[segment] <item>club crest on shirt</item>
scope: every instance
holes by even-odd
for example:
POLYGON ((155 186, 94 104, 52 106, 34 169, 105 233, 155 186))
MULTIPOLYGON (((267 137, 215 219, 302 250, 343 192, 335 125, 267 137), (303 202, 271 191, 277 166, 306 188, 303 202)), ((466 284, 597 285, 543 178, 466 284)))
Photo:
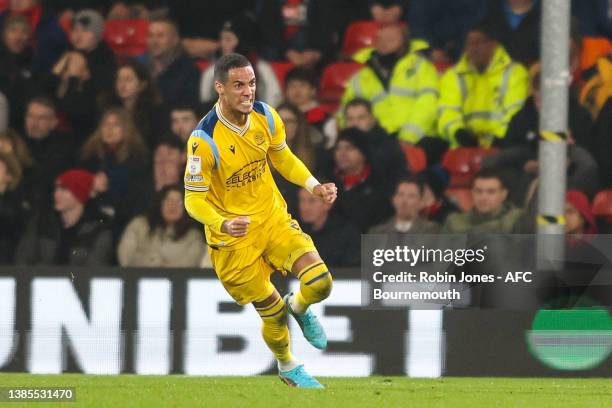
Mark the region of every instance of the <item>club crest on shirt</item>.
POLYGON ((264 135, 261 133, 256 133, 254 137, 255 141, 255 142, 258 146, 264 143, 264 135))
POLYGON ((199 145, 198 142, 194 141, 192 144, 192 154, 196 154, 195 153, 199 145))
POLYGON ((194 175, 200 174, 202 169, 201 162, 201 158, 197 156, 190 156, 188 159, 188 168, 189 174, 194 175))

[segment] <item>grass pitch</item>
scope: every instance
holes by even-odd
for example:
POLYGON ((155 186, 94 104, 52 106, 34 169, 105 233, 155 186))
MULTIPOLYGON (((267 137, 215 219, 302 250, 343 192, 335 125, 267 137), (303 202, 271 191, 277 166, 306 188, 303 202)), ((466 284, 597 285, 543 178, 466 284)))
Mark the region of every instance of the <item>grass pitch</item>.
POLYGON ((110 376, 97 376, 73 374, 55 375, 40 375, 0 373, 0 387, 76 387, 76 403, 0 403, 0 406, 65 407, 243 407, 374 407, 378 408, 397 407, 467 407, 471 408, 488 407, 498 408, 509 407, 548 407, 605 408, 612 407, 612 379, 551 379, 471 378, 415 379, 401 377, 337 378, 320 378, 321 382, 328 386, 326 390, 304 390, 288 388, 275 376, 235 377, 138 376, 132 375, 110 376))

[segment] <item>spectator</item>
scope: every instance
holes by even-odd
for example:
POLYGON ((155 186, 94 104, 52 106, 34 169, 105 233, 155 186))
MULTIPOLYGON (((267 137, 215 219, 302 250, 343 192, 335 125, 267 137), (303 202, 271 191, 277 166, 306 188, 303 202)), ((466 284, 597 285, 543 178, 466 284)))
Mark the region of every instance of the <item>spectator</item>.
MULTIPOLYGON (((322 148, 323 136, 319 131, 307 123, 304 115, 296 106, 289 103, 283 103, 276 109, 285 126, 287 144, 294 154, 304 162, 308 168, 314 171, 332 168, 331 158, 327 152, 322 148)), ((297 202, 299 187, 284 178, 275 171, 273 173, 276 184, 286 201, 290 213, 294 213, 298 210, 297 202)))
POLYGON ((476 175, 472 183, 471 192, 474 205, 473 209, 467 213, 457 213, 449 216, 442 228, 442 233, 510 233, 519 232, 519 226, 522 215, 522 210, 510 206, 506 201, 508 191, 505 183, 500 174, 495 169, 483 169, 476 175))
POLYGON ((125 229, 117 250, 118 259, 121 266, 145 267, 198 267, 206 252, 202 242, 202 234, 192 222, 185 210, 183 203, 183 187, 178 185, 165 186, 160 192, 147 216, 139 216, 133 219, 125 229))
POLYGON ((18 264, 27 265, 56 265, 97 266, 110 265, 113 261, 113 248, 112 235, 108 219, 97 211, 95 206, 90 205, 90 198, 94 181, 93 174, 81 169, 72 169, 63 173, 56 179, 54 194, 54 210, 41 213, 30 221, 17 249, 15 259, 18 264))
POLYGON ((107 212, 115 217, 115 232, 119 232, 131 218, 142 210, 144 204, 138 198, 146 189, 149 184, 143 181, 149 180, 148 150, 133 121, 129 112, 122 108, 111 108, 105 112, 97 129, 83 146, 81 150, 81 158, 83 166, 94 174, 93 190, 96 195, 97 204, 107 212))
POLYGON ((438 133, 449 142, 451 147, 466 146, 474 146, 489 147, 505 136, 507 127, 512 117, 521 107, 527 95, 528 83, 527 71, 522 65, 513 62, 505 50, 497 41, 492 33, 493 28, 485 25, 481 25, 470 30, 467 35, 464 54, 459 62, 445 73, 441 80, 440 112, 438 126, 438 133))
POLYGON ((435 63, 445 64, 459 59, 467 31, 485 17, 489 0, 456 0, 449 2, 445 0, 412 0, 408 9, 408 23, 414 38, 426 40, 431 48, 431 60, 435 63))
POLYGON ((174 105, 180 102, 197 103, 199 98, 198 92, 199 88, 200 73, 196 65, 186 54, 181 44, 177 26, 175 22, 166 18, 152 20, 149 26, 148 39, 147 38, 148 51, 143 57, 143 61, 148 67, 155 82, 161 93, 164 102, 168 105, 174 105))
POLYGON ((403 177, 397 184, 396 190, 392 198, 392 205, 394 209, 394 215, 385 222, 370 229, 368 233, 379 234, 428 234, 437 233, 439 226, 421 217, 419 213, 423 205, 423 195, 425 187, 423 183, 418 179, 414 177, 403 177))
POLYGON ((360 130, 355 128, 349 128, 340 132, 336 145, 334 155, 335 166, 334 175, 335 182, 338 188, 338 198, 336 202, 336 208, 338 212, 358 227, 362 233, 371 227, 385 220, 393 213, 389 203, 389 196, 385 194, 384 189, 372 174, 372 167, 368 154, 368 136, 360 130))
POLYGON ((57 98, 61 110, 65 113, 69 123, 80 145, 84 142, 87 136, 93 132, 97 119, 96 101, 99 94, 112 87, 116 69, 115 58, 113 53, 103 40, 104 20, 100 14, 93 10, 84 10, 77 13, 74 18, 71 35, 72 50, 65 52, 53 66, 52 75, 47 85, 57 98))
POLYGON ((612 129, 612 98, 609 98, 603 107, 599 115, 595 124, 593 150, 595 154, 595 158, 599 166, 600 179, 602 183, 602 187, 608 188, 612 188, 612 162, 609 157, 612 157, 612 136, 610 133, 610 129, 612 129))
POLYGON ((18 189, 21 181, 22 171, 18 161, 14 156, 0 152, 0 265, 11 264, 15 246, 19 239, 26 213, 23 198, 18 189))
POLYGON ((332 205, 309 193, 301 187, 298 194, 300 222, 304 232, 310 235, 321 255, 329 266, 336 267, 353 267, 360 265, 360 233, 356 226, 342 217, 331 213, 332 205))
MULTIPOLYGON (((58 119, 56 107, 53 101, 45 97, 38 97, 33 99, 28 104, 26 110, 24 133, 27 149, 31 155, 33 162, 33 167, 25 171, 24 182, 25 193, 28 200, 36 208, 50 205, 47 201, 51 194, 55 178, 62 172, 73 165, 76 147, 72 136, 58 130, 58 119)), ((27 154, 22 151, 21 156, 25 159, 27 154)), ((20 150, 24 150, 15 145, 20 150)))
POLYGON ((143 64, 135 60, 128 60, 120 65, 112 92, 105 94, 102 101, 103 109, 113 106, 121 106, 131 113, 134 122, 140 134, 144 139, 148 148, 152 151, 169 129, 167 110, 163 104, 160 94, 147 69, 143 64))
POLYGON ((525 66, 529 66, 540 59, 540 38, 541 0, 495 0, 489 9, 487 19, 487 23, 496 30, 496 37, 508 53, 513 60, 519 62, 525 66))
POLYGON ((565 233, 577 239, 586 234, 597 234, 597 228, 594 216, 591 209, 591 205, 587 196, 579 190, 568 190, 566 193, 565 220, 565 233))
MULTIPOLYGON (((239 53, 248 57, 252 64, 257 78, 257 99, 263 101, 272 106, 276 106, 280 104, 283 96, 281 88, 276 76, 270 64, 265 60, 259 57, 256 52, 257 38, 257 22, 247 14, 244 13, 226 22, 225 22, 219 36, 220 48, 217 54, 221 56, 234 52, 239 53)), ((203 102, 217 101, 217 94, 214 88, 214 64, 211 64, 202 74, 200 85, 200 100, 203 102)))
POLYGON ((369 152, 370 157, 378 177, 384 185, 389 196, 393 194, 399 178, 406 174, 408 170, 403 152, 397 140, 388 134, 379 124, 372 111, 372 106, 370 102, 362 98, 358 98, 348 102, 344 108, 344 114, 346 121, 346 127, 354 127, 364 132, 367 136, 369 152))
POLYGON ((8 18, 19 14, 28 20, 33 31, 34 54, 32 64, 33 72, 40 73, 48 72, 53 64, 68 47, 68 42, 66 36, 57 19, 50 8, 38 0, 13 0, 9 2, 9 8, 4 12, 0 13, 0 28, 4 29, 4 25, 8 18))
POLYGON ((23 118, 27 99, 32 96, 36 87, 32 70, 32 50, 31 46, 32 28, 28 19, 20 15, 14 15, 6 19, 0 45, 0 92, 3 92, 10 102, 10 126, 15 128, 23 126, 23 118))
POLYGON ((153 158, 153 174, 154 192, 160 192, 164 187, 182 183, 182 172, 185 162, 182 152, 182 145, 172 139, 161 142, 155 150, 153 158))
POLYGON ((459 207, 445 195, 445 191, 448 186, 450 178, 447 170, 438 165, 434 165, 425 170, 418 175, 419 179, 423 182, 423 206, 421 210, 421 215, 428 220, 440 225, 443 225, 449 215, 460 211, 459 207))
MULTIPOLYGON (((537 175, 539 138, 539 113, 541 106, 540 79, 539 66, 534 66, 532 70, 531 89, 531 96, 526 100, 525 104, 512 118, 509 124, 505 138, 501 139, 499 146, 503 148, 500 154, 487 160, 489 165, 506 169, 507 178, 512 178, 512 201, 519 203, 523 202, 527 188, 533 178, 537 175)), ((568 186, 582 190, 592 195, 598 187, 597 180, 597 165, 589 151, 594 151, 595 140, 592 135, 593 125, 588 111, 581 107, 574 92, 569 92, 569 117, 568 158, 571 164, 568 169, 568 186)))
POLYGON ((290 103, 298 107, 305 116, 307 121, 310 125, 314 126, 319 130, 321 130, 329 115, 322 109, 317 99, 318 89, 318 80, 316 72, 314 70, 296 67, 289 71, 285 78, 285 100, 290 103))
MULTIPOLYGON (((188 140, 188 139, 192 132, 196 127, 199 121, 200 109, 196 105, 184 104, 175 104, 170 111, 171 133, 185 146, 188 140)), ((204 111, 209 111, 205 109, 201 109, 204 111)))
POLYGON ((350 81, 342 98, 343 107, 350 101, 357 97, 364 98, 372 103, 374 115, 385 130, 392 134, 397 133, 400 140, 407 143, 416 144, 425 136, 434 134, 438 93, 438 75, 433 65, 418 53, 409 51, 407 29, 397 24, 381 27, 378 31, 375 48, 365 65, 350 81))

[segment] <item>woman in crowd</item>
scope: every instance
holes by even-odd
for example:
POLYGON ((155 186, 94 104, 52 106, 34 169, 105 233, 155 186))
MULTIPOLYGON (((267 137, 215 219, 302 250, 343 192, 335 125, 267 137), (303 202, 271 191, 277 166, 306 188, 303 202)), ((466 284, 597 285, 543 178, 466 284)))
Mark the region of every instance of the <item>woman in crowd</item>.
POLYGON ((151 152, 169 128, 167 111, 163 103, 159 92, 146 66, 135 60, 128 60, 119 66, 113 91, 101 97, 101 104, 103 109, 113 106, 121 106, 130 112, 137 129, 151 152))
POLYGON ((163 188, 146 216, 138 216, 129 223, 124 232, 118 247, 118 258, 121 266, 159 267, 198 267, 206 252, 202 242, 201 233, 185 211, 183 203, 183 188, 179 185, 172 185, 163 188))
POLYGON ((82 166, 95 174, 93 189, 97 202, 106 212, 115 216, 115 223, 120 230, 131 218, 141 210, 143 203, 130 197, 137 197, 143 186, 149 184, 149 171, 148 150, 134 123, 130 114, 126 109, 115 107, 105 112, 97 129, 85 144, 81 151, 82 166))
POLYGON ((22 172, 21 166, 15 156, 0 151, 0 265, 11 263, 16 243, 18 242, 20 233, 23 228, 23 222, 25 218, 25 208, 23 199, 18 188, 21 182, 22 172))

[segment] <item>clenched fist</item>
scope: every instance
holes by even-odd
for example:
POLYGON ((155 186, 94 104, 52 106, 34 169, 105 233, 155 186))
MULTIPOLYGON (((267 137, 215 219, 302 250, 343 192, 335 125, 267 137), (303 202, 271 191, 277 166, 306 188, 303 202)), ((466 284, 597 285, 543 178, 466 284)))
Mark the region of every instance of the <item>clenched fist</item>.
POLYGON ((337 196, 337 188, 334 183, 326 183, 324 184, 319 184, 313 188, 313 194, 321 198, 326 202, 331 204, 336 200, 337 196))
POLYGON ((241 216, 234 219, 224 221, 221 227, 221 232, 228 234, 233 237, 241 237, 246 235, 248 231, 248 226, 250 223, 250 217, 241 216))

